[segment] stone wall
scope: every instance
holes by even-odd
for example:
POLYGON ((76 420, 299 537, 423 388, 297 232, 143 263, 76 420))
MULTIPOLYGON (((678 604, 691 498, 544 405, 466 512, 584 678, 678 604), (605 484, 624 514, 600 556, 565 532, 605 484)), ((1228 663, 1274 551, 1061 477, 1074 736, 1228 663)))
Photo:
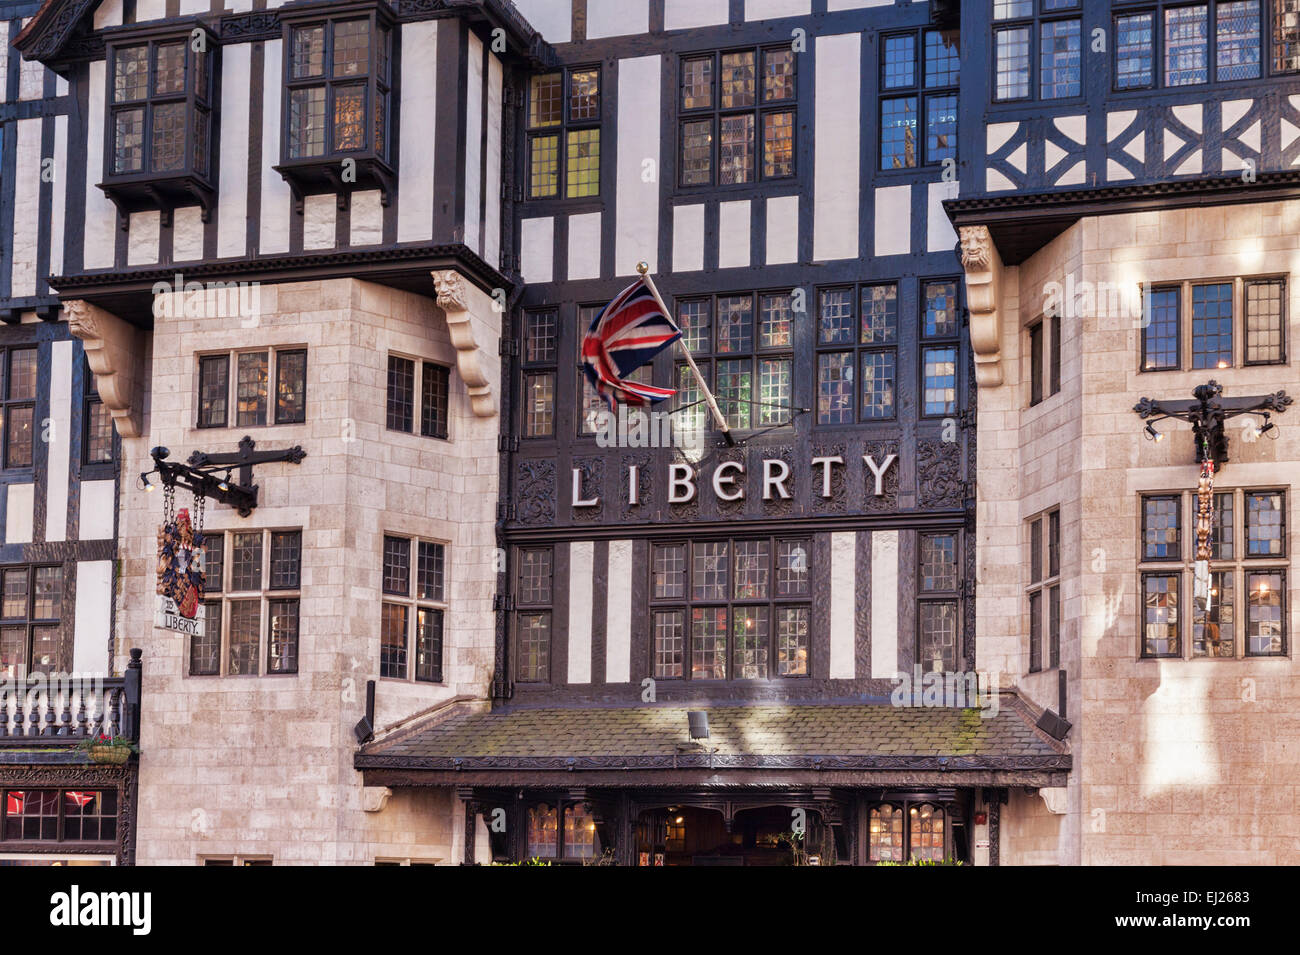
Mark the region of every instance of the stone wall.
MULTIPOLYGON (((241 853, 273 856, 277 863, 371 863, 376 857, 459 862, 464 813, 450 791, 398 791, 380 812, 363 811, 361 777, 350 765, 357 744, 351 728, 364 713, 366 680, 378 679, 376 727, 385 727, 458 696, 486 699, 492 664, 498 418, 473 414, 442 310, 429 298, 351 279, 260 287, 257 320, 226 317, 156 318, 142 437, 123 440, 123 475, 149 470, 148 448, 164 444, 179 461, 195 450, 232 451, 246 432, 264 449, 302 445, 308 456, 299 464, 257 465, 260 504, 246 520, 229 507, 208 504, 207 529, 301 528, 303 534, 299 672, 295 675, 188 677, 185 638, 152 627, 156 531, 161 517, 161 493, 146 494, 128 481, 121 496, 121 586, 117 598, 117 647, 142 646, 147 664, 144 695, 138 847, 141 864, 191 864, 202 856, 241 853), (382 540, 385 531, 446 542, 447 604, 444 629, 444 684, 379 679, 382 540), (291 345, 308 347, 306 424, 196 430, 197 352, 291 345), (386 430, 387 357, 390 351, 452 366, 448 441, 386 430)), ((499 380, 496 337, 481 343, 480 359, 491 380, 499 380)), ((187 493, 177 492, 177 507, 193 507, 187 493)))
MULTIPOLYGON (((1055 855, 1064 864, 1300 863, 1300 814, 1293 802, 1300 775, 1293 756, 1300 748, 1300 693, 1292 658, 1149 660, 1140 659, 1139 496, 1144 491, 1194 490, 1198 473, 1190 426, 1165 421, 1163 443, 1149 442, 1132 407, 1142 396, 1181 400, 1211 377, 1224 386, 1225 397, 1268 394, 1281 388, 1300 396, 1300 376, 1291 365, 1140 373, 1140 319, 1108 295, 1073 304, 1064 318, 1062 392, 1029 409, 1026 325, 1041 316, 1047 282, 1090 282, 1094 291, 1152 283, 1283 275, 1287 278, 1288 343, 1300 333, 1300 201, 1085 218, 1002 279, 1002 385, 981 390, 979 410, 979 656, 981 668, 999 669, 1040 705, 1057 707, 1056 672, 1028 675, 1027 518, 1053 505, 1062 507, 1062 665, 1066 670, 1074 770, 1055 855)), ((1279 440, 1246 441, 1239 420, 1229 426, 1230 459, 1215 488, 1288 487, 1288 552, 1294 552, 1300 463, 1300 414, 1278 415, 1279 440)), ((1042 800, 1013 799, 1004 814, 1003 863, 1042 863, 1050 854, 1042 800)), ((1287 607, 1290 653, 1297 637, 1297 578, 1291 566, 1287 607)), ((1237 594, 1237 639, 1245 629, 1245 594, 1237 594)))

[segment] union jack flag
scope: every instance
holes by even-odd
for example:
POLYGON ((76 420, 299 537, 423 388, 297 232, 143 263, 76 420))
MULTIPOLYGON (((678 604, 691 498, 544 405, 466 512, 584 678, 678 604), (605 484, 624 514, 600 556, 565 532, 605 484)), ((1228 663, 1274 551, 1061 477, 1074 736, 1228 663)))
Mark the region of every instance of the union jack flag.
POLYGON ((654 404, 675 394, 675 390, 660 388, 627 380, 630 375, 680 338, 682 332, 660 306, 645 277, 641 277, 612 300, 596 317, 584 337, 581 352, 584 374, 612 411, 621 402, 634 406, 654 404))

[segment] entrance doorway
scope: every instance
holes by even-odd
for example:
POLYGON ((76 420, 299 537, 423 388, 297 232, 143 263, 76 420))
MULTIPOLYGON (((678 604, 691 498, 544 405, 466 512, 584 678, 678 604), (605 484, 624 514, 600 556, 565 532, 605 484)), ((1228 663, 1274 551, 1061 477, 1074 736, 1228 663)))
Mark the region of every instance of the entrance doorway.
POLYGON ((688 806, 674 806, 645 810, 639 814, 635 829, 636 864, 642 866, 769 866, 834 864, 834 847, 818 812, 778 805, 745 809, 736 812, 728 829, 723 812, 713 809, 688 806))

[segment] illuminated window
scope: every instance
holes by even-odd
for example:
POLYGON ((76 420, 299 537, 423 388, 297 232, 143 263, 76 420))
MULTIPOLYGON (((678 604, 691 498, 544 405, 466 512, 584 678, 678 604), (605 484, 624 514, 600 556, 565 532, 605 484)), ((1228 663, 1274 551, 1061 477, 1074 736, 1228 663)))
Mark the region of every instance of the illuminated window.
POLYGON ((601 134, 600 127, 600 68, 593 66, 556 72, 531 77, 529 84, 529 100, 527 112, 528 144, 528 186, 530 198, 538 199, 559 197, 576 198, 599 196, 601 134))

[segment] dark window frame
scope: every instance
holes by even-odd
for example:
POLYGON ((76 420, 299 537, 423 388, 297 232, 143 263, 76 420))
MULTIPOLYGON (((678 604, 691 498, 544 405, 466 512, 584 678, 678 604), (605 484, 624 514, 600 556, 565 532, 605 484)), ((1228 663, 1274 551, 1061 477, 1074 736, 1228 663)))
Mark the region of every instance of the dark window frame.
MULTIPOLYGON (((928 35, 957 31, 931 25, 914 29, 881 31, 878 35, 879 62, 878 71, 877 133, 880 150, 875 164, 878 171, 884 173, 900 173, 927 167, 942 166, 949 157, 955 162, 960 162, 959 142, 960 118, 960 82, 930 85, 926 51, 928 35), (910 165, 885 165, 884 146, 885 102, 912 99, 915 106, 915 162, 910 165), (950 156, 932 157, 930 147, 930 100, 956 97, 953 137, 950 156), (905 37, 912 38, 912 83, 887 87, 887 45, 890 40, 905 37)), ((960 58, 960 35, 958 39, 958 54, 960 58)), ((957 70, 960 78, 960 59, 957 70)))
POLYGON ((1151 285, 1142 290, 1143 323, 1139 335, 1140 358, 1138 371, 1143 374, 1182 370, 1183 350, 1183 339, 1185 331, 1184 310, 1187 297, 1184 283, 1151 285), (1152 296, 1164 292, 1172 292, 1176 295, 1174 325, 1174 364, 1158 367, 1148 367, 1150 353, 1148 333, 1155 323, 1148 310, 1152 307, 1152 296))
POLYGON ((812 537, 772 535, 672 539, 652 542, 647 569, 648 647, 647 674, 656 680, 707 685, 738 684, 771 684, 786 680, 801 680, 812 678, 815 654, 812 614, 812 537), (733 639, 736 609, 767 609, 766 677, 741 677, 736 674, 736 647, 733 639), (692 611, 726 610, 724 663, 725 677, 694 676, 692 611), (804 673, 779 673, 780 649, 778 633, 778 614, 785 609, 805 609, 807 622, 804 673), (736 597, 736 544, 762 543, 767 546, 767 597, 736 597), (694 563, 697 547, 726 544, 727 562, 724 598, 696 597, 694 593, 694 563), (660 613, 680 613, 682 618, 681 676, 661 675, 656 664, 655 619, 660 613), (658 548, 684 547, 683 592, 681 596, 655 597, 655 554, 658 548), (802 547, 805 554, 805 592, 801 594, 778 595, 778 550, 781 545, 802 547))
MULTIPOLYGON (((449 441, 451 388, 451 367, 441 362, 389 351, 385 368, 385 431, 449 441), (395 364, 401 362, 410 366, 409 427, 394 426, 393 408, 395 400, 401 402, 400 397, 395 398, 393 376, 395 364), (430 377, 436 378, 442 386, 431 396, 441 402, 430 406, 428 384, 430 377)), ((399 419, 398 424, 407 423, 399 419)))
POLYGON ((994 3, 990 2, 989 87, 991 104, 995 106, 1018 103, 1070 104, 1084 101, 1088 96, 1086 63, 1088 39, 1083 26, 1083 5, 1077 2, 1068 7, 1051 8, 1049 0, 1031 0, 1031 12, 998 19, 994 17, 994 3), (1079 93, 1073 96, 1047 97, 1042 95, 1041 79, 1043 38, 1042 29, 1044 24, 1074 20, 1079 23, 1080 50, 1079 73, 1079 93), (998 95, 998 35, 1013 30, 1028 30, 1028 70, 1026 95, 1002 97, 998 95))
POLYGON ((1234 0, 1129 0, 1133 6, 1116 4, 1109 24, 1116 39, 1115 50, 1109 55, 1110 91, 1119 94, 1138 92, 1195 90, 1210 87, 1231 87, 1259 83, 1267 78, 1300 74, 1300 66, 1291 70, 1275 69, 1275 35, 1274 28, 1277 0, 1259 0, 1256 23, 1257 30, 1258 76, 1233 79, 1220 79, 1218 20, 1218 6, 1234 0), (1206 80, 1197 83, 1169 84, 1166 69, 1166 11, 1193 7, 1206 7, 1206 80), (1143 15, 1152 15, 1150 43, 1151 63, 1151 78, 1146 84, 1118 86, 1119 19, 1143 15))
POLYGON ((525 173, 524 192, 529 202, 566 200, 578 203, 597 201, 601 195, 601 180, 605 165, 604 139, 601 121, 604 105, 604 72, 599 61, 580 65, 566 65, 529 78, 525 86, 525 106, 522 119, 525 138, 525 173), (597 159, 596 172, 596 192, 569 196, 568 146, 571 132, 596 132, 597 159), (560 76, 561 92, 561 115, 558 123, 532 125, 534 90, 533 81, 555 75, 560 76), (534 192, 533 167, 535 142, 553 136, 556 144, 555 190, 552 194, 534 192), (595 117, 572 117, 573 76, 595 70, 596 76, 595 117))
POLYGON ((903 293, 900 281, 896 279, 856 283, 843 283, 817 287, 813 290, 815 314, 813 325, 814 427, 830 429, 895 422, 899 420, 901 386, 899 352, 903 337, 903 293), (853 387, 853 409, 851 422, 823 422, 820 407, 822 378, 821 373, 823 356, 846 355, 852 355, 853 387), (894 371, 891 414, 870 417, 864 414, 864 394, 863 358, 869 354, 882 354, 892 357, 894 371), (893 288, 894 324, 892 341, 862 343, 863 297, 866 290, 874 288, 893 288), (852 290, 855 317, 852 341, 837 344, 824 342, 822 335, 822 319, 823 297, 827 292, 840 292, 852 290))
POLYGON ((91 469, 113 464, 118 454, 118 435, 115 422, 109 410, 104 404, 98 391, 97 380, 83 354, 81 362, 82 368, 83 391, 81 437, 81 462, 83 469, 91 469), (95 416, 101 414, 107 414, 109 427, 107 457, 95 458, 91 456, 91 444, 92 426, 95 416))
POLYGON ((683 53, 678 56, 675 87, 675 136, 674 153, 677 169, 675 188, 680 193, 687 194, 717 190, 727 191, 752 189, 766 183, 794 182, 798 177, 799 134, 799 90, 798 55, 791 56, 790 96, 767 101, 764 94, 765 54, 791 51, 788 44, 759 44, 683 53), (753 160, 752 177, 744 182, 720 183, 721 127, 722 119, 747 115, 754 117, 751 144, 753 160), (721 64, 723 56, 744 53, 754 54, 754 104, 742 107, 723 107, 722 102, 721 64), (767 115, 791 113, 790 173, 767 175, 764 171, 764 120, 767 115), (685 182, 686 166, 683 155, 686 124, 710 120, 711 137, 708 182, 685 182), (711 58, 711 92, 709 105, 687 109, 683 103, 687 63, 711 58))
POLYGON ((1288 283, 1285 276, 1275 277, 1254 277, 1243 280, 1241 327, 1241 363, 1243 367, 1248 367, 1289 364, 1288 353, 1288 323, 1289 319, 1288 298, 1288 283), (1279 328, 1280 334, 1279 357, 1275 359, 1261 360, 1253 360, 1249 358, 1251 346, 1250 315, 1250 289, 1267 285, 1279 285, 1279 328))
POLYGON ((523 310, 519 311, 519 376, 520 386, 519 417, 517 433, 526 440, 556 441, 559 431, 559 413, 562 407, 559 395, 560 384, 558 370, 562 324, 564 320, 559 305, 523 310), (533 431, 529 417, 529 383, 533 378, 549 378, 551 383, 550 405, 548 410, 550 426, 549 432, 533 431), (551 315, 551 342, 548 352, 539 357, 530 359, 529 337, 531 317, 551 315))
MULTIPOLYGON (((383 537, 381 588, 381 605, 401 607, 406 610, 405 650, 400 674, 384 673, 382 657, 380 678, 399 682, 437 685, 445 683, 446 623, 449 606, 447 595, 448 542, 410 535, 385 533, 383 537), (388 554, 389 542, 405 544, 405 583, 403 588, 397 589, 389 585, 388 554), (421 596, 420 577, 425 547, 438 555, 437 563, 436 596, 421 596), (420 626, 422 614, 428 614, 436 629, 435 637, 436 653, 429 651, 430 659, 423 662, 420 626)), ((384 610, 381 606, 381 622, 384 610)))
MULTIPOLYGON (((69 630, 68 621, 68 566, 63 563, 47 561, 37 561, 28 563, 16 563, 0 564, 0 588, 9 574, 21 573, 26 575, 26 593, 23 617, 3 617, 3 592, 0 590, 0 631, 21 628, 25 631, 23 653, 24 678, 36 673, 71 672, 73 664, 72 635, 69 630), (59 573, 59 603, 56 617, 37 617, 36 612, 38 570, 57 569, 59 573), (35 638, 37 629, 55 627, 58 641, 58 658, 47 668, 34 666, 35 638)), ((0 676, 6 671, 0 668, 0 676)))
POLYGON ((309 348, 305 344, 234 349, 196 354, 195 429, 212 430, 226 428, 256 428, 300 425, 306 423, 307 407, 307 388, 309 381, 309 348), (265 402, 262 412, 263 421, 239 422, 240 383, 238 370, 240 358, 246 355, 263 355, 266 363, 265 402), (280 386, 282 373, 281 356, 302 355, 302 377, 301 388, 302 420, 281 420, 280 386), (204 396, 205 368, 211 363, 225 361, 226 401, 224 413, 220 420, 204 418, 204 396))
POLYGON ((37 406, 42 396, 41 375, 41 350, 38 343, 21 343, 0 349, 0 415, 4 415, 0 424, 0 471, 22 474, 32 471, 35 465, 37 406), (11 440, 13 428, 10 422, 12 410, 31 410, 31 439, 30 458, 26 463, 10 464, 11 440), (30 397, 10 398, 13 379, 13 357, 18 352, 32 352, 35 370, 34 388, 30 397))
POLYGON ((962 612, 963 585, 962 534, 958 528, 928 530, 918 534, 916 558, 916 612, 915 658, 925 668, 928 662, 923 656, 924 640, 922 607, 928 604, 949 604, 953 605, 954 637, 954 668, 943 672, 958 672, 966 665, 963 637, 964 616, 962 612), (953 540, 953 587, 925 589, 924 565, 926 538, 947 537, 953 540))
POLYGON ((116 848, 121 821, 119 815, 123 800, 123 791, 110 785, 96 784, 93 788, 85 790, 51 786, 17 789, 12 786, 0 787, 0 851, 21 853, 24 846, 40 846, 44 852, 52 845, 79 847, 81 852, 98 854, 108 847, 116 848), (10 838, 5 835, 13 818, 23 819, 23 815, 11 816, 9 812, 9 798, 14 792, 25 800, 35 794, 54 793, 58 808, 54 817, 45 816, 37 818, 54 818, 55 837, 10 838), (103 812, 86 817, 101 820, 111 820, 111 833, 108 838, 92 839, 70 838, 68 834, 71 818, 68 811, 69 793, 81 794, 92 792, 103 796, 112 795, 114 805, 111 813, 103 812))
POLYGON ((1027 672, 1032 673, 1059 668, 1060 662, 1061 587, 1064 581, 1060 506, 1055 506, 1027 519, 1030 579, 1025 589, 1030 625, 1028 633, 1029 643, 1029 662, 1027 672))
POLYGON ((514 635, 512 643, 514 664, 511 668, 517 682, 538 685, 550 684, 553 680, 555 627, 554 621, 556 554, 552 545, 518 546, 515 551, 515 568, 513 573, 515 598, 514 635), (546 617, 546 647, 544 673, 540 670, 525 672, 523 664, 524 657, 521 647, 523 631, 523 618, 532 616, 546 617), (521 581, 525 553, 545 553, 548 563, 546 600, 528 600, 521 581))

